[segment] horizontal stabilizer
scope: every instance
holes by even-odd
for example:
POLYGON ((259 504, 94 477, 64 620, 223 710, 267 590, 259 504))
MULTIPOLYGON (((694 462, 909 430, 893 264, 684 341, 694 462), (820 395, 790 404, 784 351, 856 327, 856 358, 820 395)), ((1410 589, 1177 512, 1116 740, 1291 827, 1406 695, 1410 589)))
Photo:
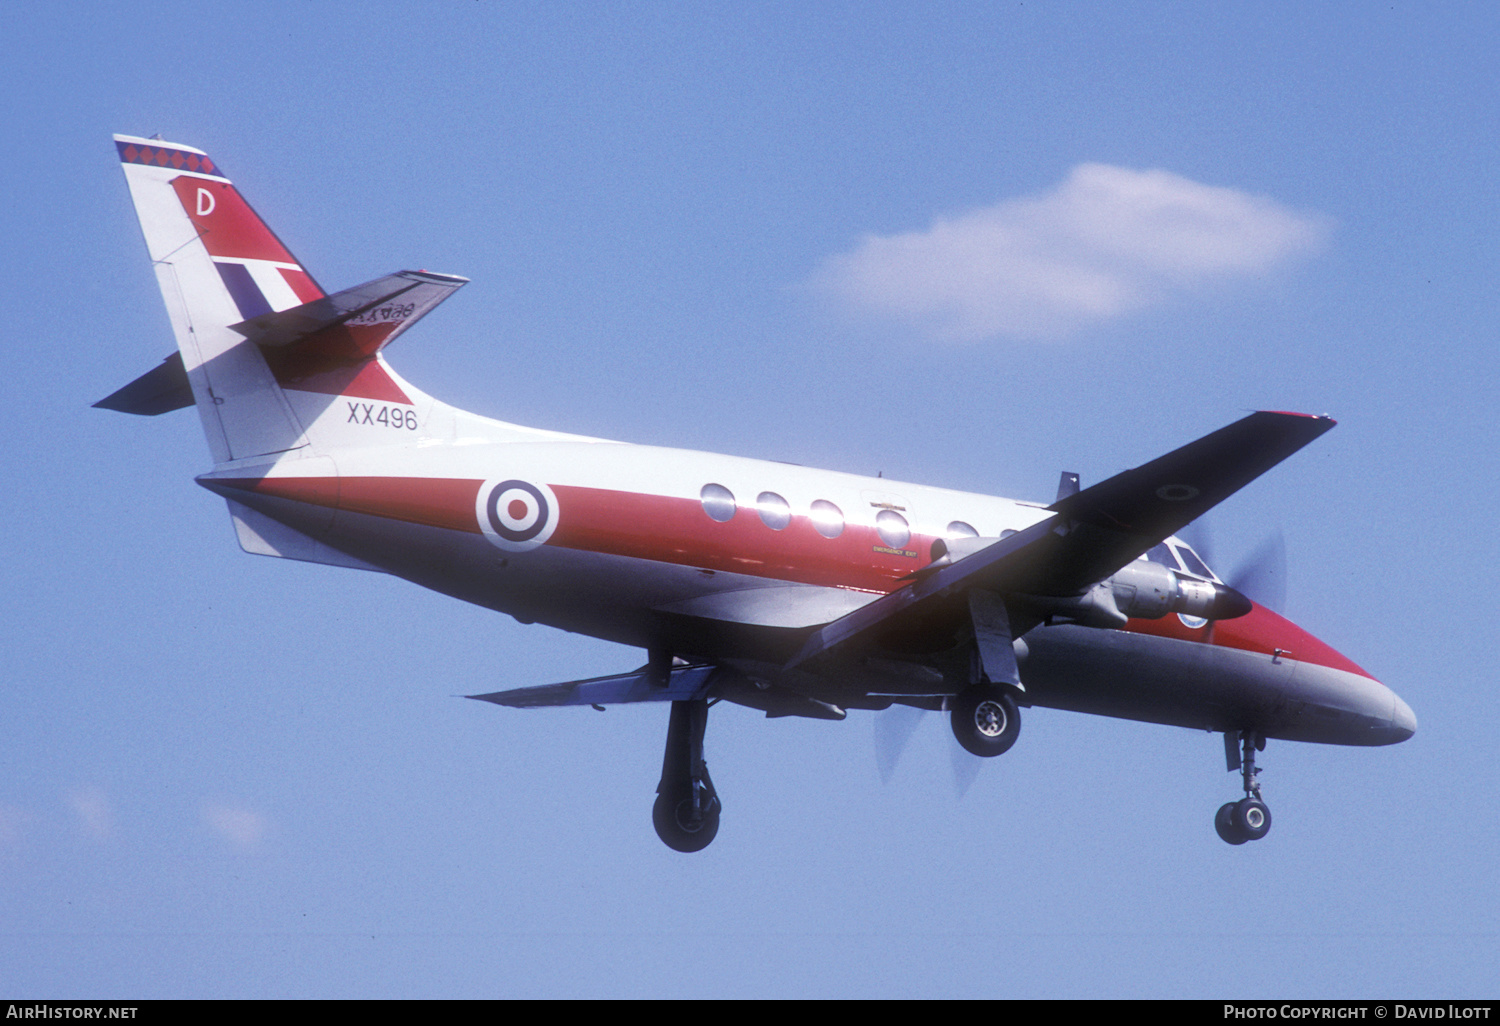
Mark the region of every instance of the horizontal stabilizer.
POLYGON ((672 668, 667 684, 663 685, 651 676, 647 667, 623 675, 602 677, 585 680, 521 688, 488 694, 465 696, 507 706, 519 708, 578 705, 602 705, 637 702, 693 700, 705 697, 716 669, 710 665, 689 665, 672 668))
POLYGON ((418 271, 403 271, 288 309, 264 314, 229 326, 235 331, 265 348, 282 348, 331 329, 342 329, 329 335, 328 341, 342 341, 348 348, 348 359, 362 359, 374 355, 469 280, 463 277, 418 271))
POLYGON ((105 398, 93 404, 93 407, 146 416, 154 416, 193 405, 194 399, 180 351, 175 352, 156 367, 105 398))

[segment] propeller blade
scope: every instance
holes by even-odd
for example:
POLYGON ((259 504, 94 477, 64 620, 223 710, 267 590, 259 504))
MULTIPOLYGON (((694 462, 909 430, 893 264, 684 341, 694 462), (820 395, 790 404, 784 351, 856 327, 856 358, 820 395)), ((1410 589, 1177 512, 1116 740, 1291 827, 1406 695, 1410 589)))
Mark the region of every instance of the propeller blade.
POLYGON ((951 754, 957 798, 962 799, 975 781, 981 768, 987 760, 974 755, 965 750, 952 735, 950 730, 951 754))
POLYGON ((893 704, 887 709, 876 714, 874 718, 875 752, 877 765, 883 784, 889 784, 901 755, 922 718, 924 710, 907 705, 893 704))
POLYGON ((1284 536, 1279 528, 1264 539, 1260 545, 1239 565, 1228 584, 1261 605, 1279 613, 1284 612, 1287 589, 1287 560, 1284 536))

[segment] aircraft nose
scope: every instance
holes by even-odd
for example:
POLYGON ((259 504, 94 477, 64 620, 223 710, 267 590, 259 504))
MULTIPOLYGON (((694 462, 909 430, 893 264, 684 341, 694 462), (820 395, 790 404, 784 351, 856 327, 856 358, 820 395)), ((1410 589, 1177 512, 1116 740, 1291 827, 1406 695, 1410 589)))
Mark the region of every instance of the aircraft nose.
POLYGON ((1401 698, 1393 694, 1393 708, 1389 730, 1393 742, 1403 741, 1413 736, 1417 728, 1417 721, 1413 711, 1401 698))
POLYGON ((1389 712, 1383 716, 1373 717, 1367 721, 1369 736, 1367 743, 1382 745, 1396 744, 1405 741, 1414 735, 1417 725, 1415 714, 1405 701, 1384 685, 1376 685, 1388 696, 1389 712))
POLYGON ((1329 667, 1312 667, 1304 665, 1297 670, 1296 686, 1308 714, 1302 724, 1306 730, 1296 738, 1326 743, 1379 746, 1392 745, 1405 741, 1414 735, 1418 723, 1411 708, 1390 688, 1366 674, 1329 667))

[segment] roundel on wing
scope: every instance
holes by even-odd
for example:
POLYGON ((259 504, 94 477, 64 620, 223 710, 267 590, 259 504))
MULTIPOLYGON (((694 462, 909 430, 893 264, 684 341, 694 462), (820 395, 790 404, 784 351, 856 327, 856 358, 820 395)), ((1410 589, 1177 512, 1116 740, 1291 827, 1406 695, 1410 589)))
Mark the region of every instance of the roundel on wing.
POLYGON ((517 479, 507 479, 487 483, 479 492, 479 507, 476 514, 482 531, 491 542, 502 548, 515 551, 533 548, 544 543, 552 533, 557 521, 557 501, 550 489, 517 479))
POLYGON ((1155 493, 1157 497, 1165 501, 1176 502, 1186 501, 1195 498, 1201 494, 1200 489, 1192 485, 1179 483, 1160 486, 1155 493))

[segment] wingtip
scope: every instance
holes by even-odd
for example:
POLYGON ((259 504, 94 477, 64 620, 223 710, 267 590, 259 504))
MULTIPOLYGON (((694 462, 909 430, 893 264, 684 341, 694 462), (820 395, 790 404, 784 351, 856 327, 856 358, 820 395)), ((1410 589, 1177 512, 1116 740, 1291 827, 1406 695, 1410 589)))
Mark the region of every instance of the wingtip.
POLYGON ((1260 411, 1261 412, 1277 416, 1283 416, 1303 418, 1317 421, 1326 422, 1329 427, 1335 426, 1338 422, 1329 415, 1323 414, 1312 414, 1294 411, 1270 410, 1260 411))

